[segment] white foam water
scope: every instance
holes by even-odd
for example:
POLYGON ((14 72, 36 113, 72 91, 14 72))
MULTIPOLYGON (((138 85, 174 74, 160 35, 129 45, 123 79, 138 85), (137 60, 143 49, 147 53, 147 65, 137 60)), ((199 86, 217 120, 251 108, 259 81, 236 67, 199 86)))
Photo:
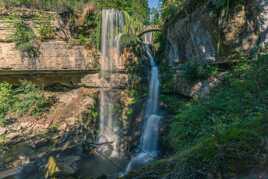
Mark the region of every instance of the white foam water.
MULTIPOLYGON (((124 18, 122 12, 114 9, 103 9, 102 12, 102 21, 101 50, 102 56, 100 64, 101 68, 101 73, 102 81, 107 84, 111 83, 110 79, 111 75, 115 69, 121 65, 120 58, 120 41, 121 35, 123 31, 124 25, 124 18)), ((100 92, 100 119, 99 144, 104 144, 99 147, 98 151, 103 154, 107 157, 115 158, 119 157, 119 131, 118 127, 117 122, 114 116, 114 103, 115 103, 112 91, 101 89, 100 92)))

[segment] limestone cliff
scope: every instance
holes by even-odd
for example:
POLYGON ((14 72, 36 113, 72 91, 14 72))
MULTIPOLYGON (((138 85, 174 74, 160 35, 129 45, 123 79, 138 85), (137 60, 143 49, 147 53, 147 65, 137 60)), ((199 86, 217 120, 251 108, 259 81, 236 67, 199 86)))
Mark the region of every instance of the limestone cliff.
POLYGON ((0 15, 0 69, 5 70, 86 70, 98 68, 98 54, 96 50, 85 46, 72 43, 70 33, 68 26, 64 24, 61 18, 56 14, 52 12, 34 11, 27 9, 13 9, 4 11, 0 15), (32 29, 36 37, 36 45, 40 53, 36 58, 29 58, 17 48, 12 36, 16 31, 16 24, 22 16, 26 19, 24 23, 32 29), (49 39, 43 39, 42 35, 46 35, 50 32, 43 32, 39 29, 46 28, 43 26, 47 26, 52 29, 49 39))

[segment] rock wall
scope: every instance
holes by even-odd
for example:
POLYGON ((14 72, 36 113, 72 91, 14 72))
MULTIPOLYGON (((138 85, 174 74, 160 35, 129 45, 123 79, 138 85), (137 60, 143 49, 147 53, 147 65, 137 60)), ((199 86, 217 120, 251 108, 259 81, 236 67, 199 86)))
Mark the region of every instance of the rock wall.
MULTIPOLYGON (((225 63, 232 59, 228 57, 234 53, 241 51, 250 54, 255 50, 257 44, 265 43, 267 40, 267 26, 268 22, 267 13, 268 5, 267 1, 263 0, 245 1, 244 5, 239 5, 236 7, 232 7, 228 15, 222 15, 219 10, 212 10, 212 5, 216 2, 212 0, 202 6, 199 6, 189 14, 181 12, 172 18, 165 24, 164 31, 166 42, 164 53, 164 64, 169 64, 173 70, 175 79, 174 84, 177 93, 192 97, 196 94, 205 94, 211 88, 209 84, 210 79, 204 81, 190 82, 184 79, 180 70, 178 70, 182 64, 188 61, 195 61, 198 63, 225 63)), ((185 8, 192 6, 189 3, 185 8)))
POLYGON ((6 43, 0 42, 0 69, 5 70, 84 70, 89 69, 93 70, 97 68, 97 56, 95 51, 85 48, 84 46, 74 46, 70 47, 66 42, 62 41, 56 41, 52 40, 54 41, 42 42, 39 48, 40 52, 40 56, 35 59, 24 58, 22 53, 16 47, 15 43, 6 43))
POLYGON ((184 62, 185 60, 190 59, 196 58, 207 61, 212 60, 214 61, 216 56, 215 43, 211 31, 214 27, 211 27, 211 21, 204 12, 204 10, 201 12, 196 12, 189 16, 185 17, 181 19, 175 19, 167 24, 166 25, 166 29, 165 36, 166 34, 167 45, 165 49, 165 53, 168 57, 167 59, 170 65, 174 65, 178 63, 184 62))

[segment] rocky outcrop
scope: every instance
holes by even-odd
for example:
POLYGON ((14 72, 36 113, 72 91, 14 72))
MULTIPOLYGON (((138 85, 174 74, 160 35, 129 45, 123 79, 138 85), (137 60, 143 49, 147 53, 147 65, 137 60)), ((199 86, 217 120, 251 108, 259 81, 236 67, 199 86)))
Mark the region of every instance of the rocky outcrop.
MULTIPOLYGON (((29 173, 31 175, 40 172, 45 165, 49 156, 56 156, 58 164, 59 164, 60 172, 68 175, 76 172, 78 167, 75 163, 79 162, 83 153, 89 153, 94 147, 95 139, 97 135, 97 120, 96 116, 98 112, 96 107, 97 105, 97 101, 95 101, 97 94, 96 90, 84 88, 80 88, 64 93, 51 93, 45 94, 57 99, 56 103, 51 107, 49 111, 38 117, 35 117, 27 114, 17 119, 10 114, 10 118, 14 118, 13 122, 7 125, 0 127, 1 135, 4 140, 0 140, 0 171, 9 171, 2 169, 9 168, 19 168, 23 167, 26 170, 31 164, 35 163, 34 167, 37 167, 39 171, 35 170, 29 173), (70 150, 75 150, 72 152, 66 152, 70 150)), ((0 177, 4 172, 0 172, 0 177)), ((19 172, 27 172, 23 170, 19 172)), ((24 178, 32 178, 28 176, 24 178)))
POLYGON ((193 97, 204 97, 208 96, 208 95, 212 89, 218 86, 224 79, 225 73, 224 72, 214 77, 211 77, 206 80, 195 82, 190 82, 185 79, 181 74, 182 74, 181 72, 177 72, 176 75, 176 83, 174 86, 174 90, 178 93, 184 96, 193 97))
POLYGON ((90 74, 85 76, 81 79, 81 83, 79 83, 88 87, 93 87, 106 88, 123 89, 128 85, 128 74, 124 73, 112 73, 109 78, 109 82, 108 82, 100 77, 100 74, 90 74))
POLYGON ((192 59, 194 58, 207 61, 214 61, 216 56, 216 52, 215 43, 212 35, 211 28, 212 30, 210 19, 202 12, 196 12, 189 16, 181 19, 177 19, 167 24, 166 33, 167 45, 165 49, 165 54, 167 54, 169 64, 171 65, 182 62, 188 59, 192 59))
POLYGON ((37 37, 37 38, 41 39, 42 34, 41 36, 40 28, 45 26, 48 27, 52 27, 53 31, 53 36, 50 37, 50 39, 64 40, 65 41, 70 39, 71 38, 71 34, 70 29, 63 19, 55 12, 49 11, 45 11, 20 7, 16 8, 13 7, 7 8, 0 7, 0 41, 2 42, 6 42, 11 41, 11 36, 15 31, 15 23, 19 21, 21 17, 25 19, 24 20, 29 27, 31 27, 37 37))

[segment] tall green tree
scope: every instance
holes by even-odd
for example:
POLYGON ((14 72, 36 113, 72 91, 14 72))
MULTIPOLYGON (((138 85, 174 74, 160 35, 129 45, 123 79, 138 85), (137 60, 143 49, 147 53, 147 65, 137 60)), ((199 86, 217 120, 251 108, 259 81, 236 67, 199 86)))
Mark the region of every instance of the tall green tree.
POLYGON ((147 20, 149 16, 149 9, 147 0, 123 0, 125 1, 119 0, 108 0, 110 1, 104 0, 95 0, 96 3, 99 8, 113 8, 127 11, 131 16, 134 16, 141 20, 147 20))

